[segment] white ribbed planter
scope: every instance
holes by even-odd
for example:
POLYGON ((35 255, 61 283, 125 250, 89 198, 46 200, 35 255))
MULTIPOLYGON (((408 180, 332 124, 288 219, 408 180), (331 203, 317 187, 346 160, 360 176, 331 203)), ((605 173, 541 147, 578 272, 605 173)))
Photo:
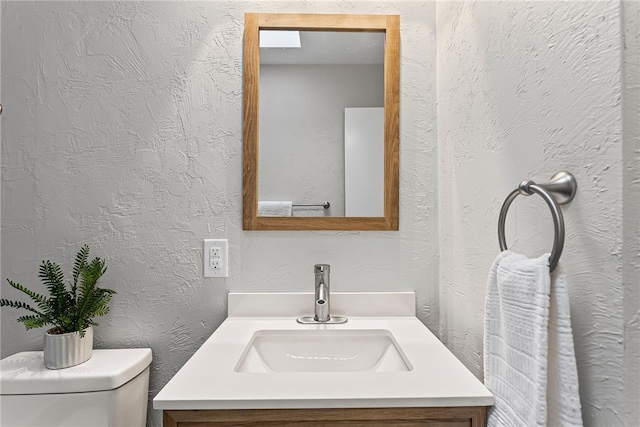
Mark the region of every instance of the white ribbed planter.
POLYGON ((90 359, 92 355, 93 345, 93 331, 92 327, 88 327, 85 331, 84 337, 80 337, 80 333, 76 332, 61 334, 49 334, 48 330, 44 336, 44 364, 47 369, 62 369, 80 364, 90 359))

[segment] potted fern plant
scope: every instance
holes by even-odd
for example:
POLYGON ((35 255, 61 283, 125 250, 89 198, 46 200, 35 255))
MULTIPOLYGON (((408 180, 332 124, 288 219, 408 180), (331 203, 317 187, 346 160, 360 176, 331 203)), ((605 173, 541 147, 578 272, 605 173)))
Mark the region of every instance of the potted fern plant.
POLYGON ((44 338, 44 365, 50 369, 60 369, 83 363, 91 358, 93 347, 93 326, 98 326, 93 317, 106 315, 109 310, 108 305, 115 291, 97 287, 97 282, 106 270, 105 261, 99 258, 88 261, 89 247, 85 244, 76 255, 72 279, 67 286, 60 266, 48 260, 42 262, 39 271, 39 277, 46 286, 50 295, 44 296, 30 290, 20 284, 7 279, 10 285, 28 295, 35 302, 35 307, 20 301, 12 301, 4 298, 0 300, 0 306, 27 310, 31 313, 19 317, 17 321, 23 323, 27 330, 48 325, 54 326, 46 332, 44 338))

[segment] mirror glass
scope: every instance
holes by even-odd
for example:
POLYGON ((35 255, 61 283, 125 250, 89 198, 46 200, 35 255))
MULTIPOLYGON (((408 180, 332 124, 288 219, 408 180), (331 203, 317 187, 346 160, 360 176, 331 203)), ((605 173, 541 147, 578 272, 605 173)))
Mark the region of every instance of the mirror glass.
POLYGON ((399 15, 346 15, 245 13, 243 80, 243 230, 398 230, 399 224, 399 15))
POLYGON ((259 142, 258 216, 323 216, 384 217, 384 32, 304 31, 260 30, 259 120, 259 142))

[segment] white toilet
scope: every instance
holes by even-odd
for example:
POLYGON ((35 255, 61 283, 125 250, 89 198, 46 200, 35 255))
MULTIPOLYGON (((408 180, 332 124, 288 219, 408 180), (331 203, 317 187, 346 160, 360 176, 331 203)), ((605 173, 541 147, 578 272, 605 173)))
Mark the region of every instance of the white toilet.
POLYGON ((142 427, 146 425, 149 377, 149 368, 152 358, 151 348, 131 349, 94 350, 91 359, 79 365, 59 370, 49 370, 44 367, 43 352, 23 352, 0 360, 0 425, 4 427, 52 427, 56 426, 93 427, 142 427))

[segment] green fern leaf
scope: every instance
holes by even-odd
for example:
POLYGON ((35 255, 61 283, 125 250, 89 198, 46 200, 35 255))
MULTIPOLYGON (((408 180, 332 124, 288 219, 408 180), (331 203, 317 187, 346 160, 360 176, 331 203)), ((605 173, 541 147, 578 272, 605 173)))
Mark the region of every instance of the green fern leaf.
MULTIPOLYGON (((99 278, 103 275, 106 270, 104 266, 104 262, 98 258, 96 258, 81 271, 80 278, 80 283, 78 301, 78 317, 82 318, 86 317, 86 313, 91 313, 95 308, 96 291, 100 296, 103 291, 95 286, 99 278)), ((110 292, 114 291, 108 290, 110 292)))
POLYGON ((103 306, 99 306, 101 307, 96 308, 95 312, 97 316, 103 316, 109 313, 109 307, 103 306))
POLYGON ((77 292, 78 279, 79 279, 81 271, 85 268, 89 253, 89 247, 85 244, 80 250, 77 255, 75 260, 73 272, 72 291, 73 297, 77 298, 76 292, 77 292))
POLYGON ((23 302, 19 301, 12 301, 5 299, 1 299, 0 302, 0 306, 5 306, 13 308, 24 309, 25 309, 32 312, 37 314, 38 315, 43 316, 43 314, 29 305, 23 302))
POLYGON ((39 277, 46 286, 52 296, 60 295, 60 288, 64 286, 64 276, 59 265, 46 260, 42 262, 39 271, 39 277))
POLYGON ((23 323, 27 329, 33 329, 42 327, 47 325, 52 324, 51 320, 45 316, 26 315, 18 318, 17 321, 23 323))
MULTIPOLYGON (((7 278, 8 283, 13 287, 28 295, 37 305, 39 309, 42 313, 46 313, 51 311, 51 301, 47 298, 28 289, 18 283, 14 282, 7 278)), ((36 312, 32 308, 20 307, 14 307, 17 308, 24 308, 28 310, 36 312)))
POLYGON ((51 295, 50 305, 52 309, 52 315, 56 317, 60 316, 72 303, 72 296, 66 289, 64 282, 64 276, 59 265, 51 262, 47 260, 42 263, 40 267, 40 272, 39 276, 48 288, 51 295))

